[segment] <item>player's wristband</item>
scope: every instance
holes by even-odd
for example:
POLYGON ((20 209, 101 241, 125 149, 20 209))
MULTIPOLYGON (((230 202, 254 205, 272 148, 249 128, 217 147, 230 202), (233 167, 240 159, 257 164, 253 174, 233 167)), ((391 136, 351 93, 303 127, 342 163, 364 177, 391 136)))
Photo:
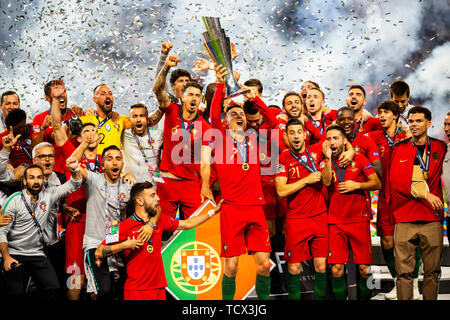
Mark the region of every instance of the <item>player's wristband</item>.
POLYGON ((207 212, 207 214, 210 216, 208 217, 212 217, 217 213, 212 209, 207 212))

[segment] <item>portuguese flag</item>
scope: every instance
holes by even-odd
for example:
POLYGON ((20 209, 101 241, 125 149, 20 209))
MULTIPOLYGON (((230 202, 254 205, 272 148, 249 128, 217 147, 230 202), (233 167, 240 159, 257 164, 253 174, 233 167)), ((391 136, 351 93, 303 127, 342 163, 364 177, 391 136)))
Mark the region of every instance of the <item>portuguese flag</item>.
MULTIPOLYGON (((174 234, 168 241, 162 250, 162 255, 166 277, 168 285, 167 289, 176 299, 183 300, 222 300, 221 284, 224 266, 223 263, 223 258, 220 258, 221 247, 220 230, 220 213, 194 229, 179 231, 174 234)), ((242 255, 239 260, 239 270, 236 280, 236 290, 235 299, 239 300, 244 299, 250 293, 254 286, 256 277, 256 267, 252 256, 246 255, 242 255)), ((207 199, 197 210, 192 216, 200 214, 204 214, 215 207, 215 203, 207 199)))

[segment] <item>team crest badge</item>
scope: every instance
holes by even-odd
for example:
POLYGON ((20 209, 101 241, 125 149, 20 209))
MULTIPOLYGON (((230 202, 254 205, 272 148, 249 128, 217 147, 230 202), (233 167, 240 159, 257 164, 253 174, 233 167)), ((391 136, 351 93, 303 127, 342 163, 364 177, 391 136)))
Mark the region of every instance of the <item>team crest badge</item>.
POLYGON ((123 193, 121 193, 118 197, 120 201, 123 201, 125 198, 125 194, 123 193))
POLYGON ((96 266, 100 268, 101 266, 101 260, 100 259, 96 259, 95 264, 98 265, 96 266))
POLYGON ((46 203, 45 202, 41 202, 40 205, 40 209, 45 212, 46 210, 46 203))
POLYGON ((186 250, 181 250, 181 263, 182 265, 181 272, 184 280, 191 285, 198 285, 202 284, 207 281, 211 273, 211 251, 208 249, 190 249, 186 250))

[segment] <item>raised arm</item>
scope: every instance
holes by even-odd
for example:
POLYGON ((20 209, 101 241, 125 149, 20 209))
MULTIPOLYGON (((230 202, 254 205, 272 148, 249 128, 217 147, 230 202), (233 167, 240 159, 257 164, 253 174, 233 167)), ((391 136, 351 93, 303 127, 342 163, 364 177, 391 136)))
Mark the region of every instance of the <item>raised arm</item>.
POLYGON ((9 182, 14 181, 14 173, 7 169, 8 165, 9 158, 12 146, 16 144, 21 135, 20 134, 14 137, 13 131, 13 127, 10 127, 10 131, 9 134, 2 137, 2 149, 0 152, 0 181, 5 182, 9 182))
POLYGON ((128 239, 122 242, 116 244, 110 245, 105 245, 101 244, 96 250, 95 252, 95 256, 97 259, 106 258, 114 254, 118 253, 127 249, 133 250, 137 249, 143 245, 144 241, 137 239, 128 238, 128 239))
POLYGON ((158 75, 156 79, 153 87, 153 91, 158 101, 160 107, 163 108, 168 107, 171 102, 170 98, 165 88, 166 81, 169 70, 173 67, 177 66, 179 59, 176 55, 170 55, 166 60, 164 65, 158 75))
POLYGON ((211 104, 210 112, 211 122, 212 127, 218 129, 222 130, 223 128, 221 117, 221 111, 223 102, 225 95, 225 84, 226 68, 217 65, 215 66, 216 78, 216 88, 211 104))
POLYGON ((243 89, 245 90, 244 95, 259 111, 263 117, 266 124, 271 128, 275 128, 277 124, 277 119, 275 115, 274 115, 263 101, 257 94, 257 88, 255 87, 244 87, 243 89))
POLYGON ((218 212, 220 211, 221 207, 222 204, 224 200, 222 199, 215 208, 210 210, 208 213, 192 217, 186 220, 180 220, 179 223, 177 230, 188 230, 194 228, 203 223, 212 217, 218 212))
POLYGON ((60 147, 64 145, 68 139, 66 132, 61 122, 62 120, 60 106, 60 97, 63 95, 67 88, 62 86, 51 86, 50 98, 51 102, 51 121, 53 129, 54 137, 56 145, 60 147))
POLYGON ((51 201, 55 203, 59 202, 60 200, 76 190, 81 186, 82 181, 82 177, 79 162, 75 158, 71 157, 66 160, 66 166, 72 175, 70 179, 65 183, 63 185, 51 188, 52 190, 51 197, 51 201))

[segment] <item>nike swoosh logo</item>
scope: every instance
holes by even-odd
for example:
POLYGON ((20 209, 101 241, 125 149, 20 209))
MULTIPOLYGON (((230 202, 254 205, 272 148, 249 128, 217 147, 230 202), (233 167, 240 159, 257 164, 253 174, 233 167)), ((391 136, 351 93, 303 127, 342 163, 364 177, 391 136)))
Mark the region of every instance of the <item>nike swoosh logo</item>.
POLYGON ((290 163, 289 166, 291 167, 297 164, 295 163, 290 163))
POLYGON ((409 160, 400 160, 400 164, 401 163, 408 161, 409 160))

